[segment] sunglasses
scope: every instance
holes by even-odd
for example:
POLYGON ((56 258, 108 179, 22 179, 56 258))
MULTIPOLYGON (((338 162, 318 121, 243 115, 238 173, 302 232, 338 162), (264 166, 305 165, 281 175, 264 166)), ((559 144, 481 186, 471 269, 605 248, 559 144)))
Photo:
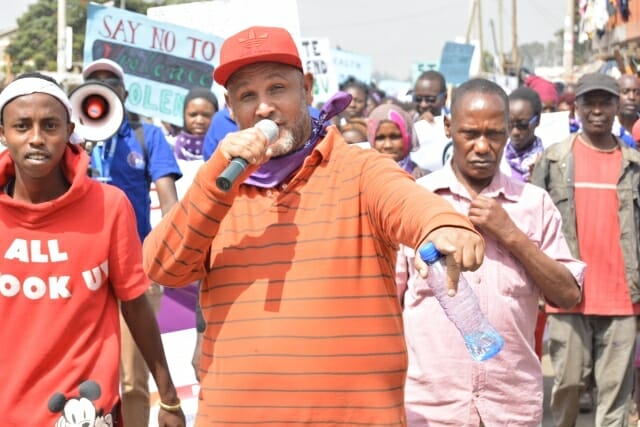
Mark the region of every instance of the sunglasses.
POLYGON ((518 130, 524 131, 528 130, 538 119, 538 115, 534 115, 527 121, 521 120, 515 121, 511 121, 509 126, 513 129, 514 128, 520 129, 518 130))
POLYGON ((441 99, 443 98, 446 93, 447 92, 442 92, 435 96, 427 96, 413 95, 413 101, 417 104, 419 104, 423 102, 428 103, 435 103, 441 99))

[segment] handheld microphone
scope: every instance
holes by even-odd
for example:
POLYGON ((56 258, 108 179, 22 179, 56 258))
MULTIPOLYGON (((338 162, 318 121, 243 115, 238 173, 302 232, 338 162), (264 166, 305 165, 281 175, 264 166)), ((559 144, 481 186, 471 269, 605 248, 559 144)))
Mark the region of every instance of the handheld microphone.
MULTIPOLYGON (((216 184, 219 189, 226 192, 230 189, 237 178, 246 168, 248 166, 248 162, 244 159, 239 157, 235 157, 220 175, 216 180, 216 184)), ((277 125, 274 121, 267 119, 262 119, 254 127, 258 129, 263 133, 270 143, 273 143, 279 134, 279 130, 277 125)))

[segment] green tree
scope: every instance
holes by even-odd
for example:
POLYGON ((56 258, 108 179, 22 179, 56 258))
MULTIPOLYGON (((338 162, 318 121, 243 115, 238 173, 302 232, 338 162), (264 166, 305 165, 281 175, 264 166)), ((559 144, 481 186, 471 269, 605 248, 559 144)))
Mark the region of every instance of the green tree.
MULTIPOLYGON (((18 20, 18 30, 11 40, 7 50, 12 62, 12 73, 16 74, 27 71, 55 71, 57 62, 57 0, 37 0, 18 20)), ((67 25, 73 28, 72 62, 81 63, 82 59, 86 25, 86 18, 87 0, 66 0, 66 15, 67 25)), ((126 10, 145 14, 149 7, 186 3, 190 0, 161 0, 150 3, 141 0, 126 0, 126 10)), ((104 4, 107 0, 93 0, 97 3, 104 4)))

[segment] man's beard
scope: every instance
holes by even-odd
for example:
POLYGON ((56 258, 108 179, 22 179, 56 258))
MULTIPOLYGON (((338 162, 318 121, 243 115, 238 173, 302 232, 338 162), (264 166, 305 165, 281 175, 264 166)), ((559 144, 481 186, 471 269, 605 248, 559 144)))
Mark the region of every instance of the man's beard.
POLYGON ((306 105, 305 105, 292 128, 286 128, 282 130, 282 135, 276 142, 278 147, 277 152, 271 157, 275 158, 287 155, 293 152, 306 143, 305 136, 308 125, 310 127, 310 119, 306 105), (309 121, 306 127, 305 125, 305 121, 309 121))
POLYGON ((285 129, 282 136, 278 142, 278 146, 279 148, 278 152, 281 153, 272 157, 280 157, 291 153, 296 145, 296 142, 293 133, 290 129, 285 129))

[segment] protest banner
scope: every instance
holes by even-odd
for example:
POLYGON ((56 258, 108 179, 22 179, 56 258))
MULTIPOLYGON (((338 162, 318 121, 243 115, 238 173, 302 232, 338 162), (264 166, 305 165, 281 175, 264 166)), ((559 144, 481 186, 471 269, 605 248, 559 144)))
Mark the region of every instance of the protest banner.
POLYGON ((314 104, 324 102, 330 97, 338 91, 338 84, 331 55, 331 50, 328 38, 301 38, 299 55, 300 54, 304 70, 313 74, 314 78, 313 100, 314 104))
POLYGON ((88 6, 84 53, 84 66, 98 58, 109 58, 122 66, 125 74, 125 84, 129 93, 125 104, 128 110, 149 117, 165 121, 179 126, 183 124, 183 98, 191 87, 213 88, 212 72, 219 61, 219 49, 223 39, 219 37, 190 28, 152 20, 143 15, 112 7, 106 7, 92 3, 88 6))
POLYGON ((358 80, 367 84, 371 83, 373 69, 371 57, 350 52, 339 49, 331 49, 331 55, 333 60, 334 70, 338 84, 340 84, 351 76, 355 77, 358 80))
POLYGON ((447 41, 444 46, 441 53, 440 66, 439 70, 445 77, 447 84, 457 85, 461 84, 469 79, 470 70, 473 54, 475 49, 473 45, 447 41))

